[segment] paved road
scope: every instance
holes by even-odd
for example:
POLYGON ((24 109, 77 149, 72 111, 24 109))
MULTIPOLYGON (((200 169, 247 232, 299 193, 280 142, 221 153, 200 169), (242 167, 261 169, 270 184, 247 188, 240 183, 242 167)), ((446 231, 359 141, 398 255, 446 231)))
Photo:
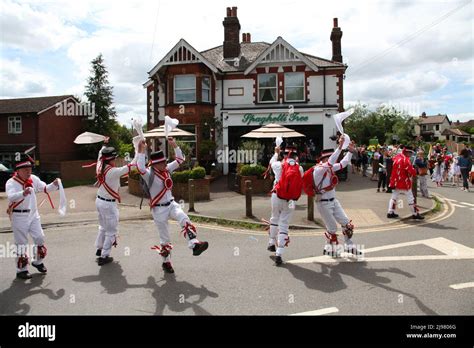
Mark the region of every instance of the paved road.
MULTIPOLYGON (((375 314, 411 315, 436 314, 451 315, 474 314, 474 238, 472 228, 473 193, 466 193, 452 187, 443 187, 432 191, 449 199, 439 214, 422 223, 398 224, 374 229, 366 228, 356 232, 355 241, 366 248, 365 261, 355 262, 344 258, 335 262, 327 257, 320 257, 324 241, 321 232, 294 231, 283 267, 275 267, 266 248, 267 238, 264 232, 248 231, 200 225, 199 237, 210 242, 209 250, 197 258, 191 255, 175 224, 171 226, 174 236, 173 262, 176 274, 164 276, 160 266, 160 257, 149 248, 159 241, 152 221, 127 221, 120 224, 121 235, 118 248, 113 250, 114 263, 99 268, 95 262, 93 243, 96 233, 96 225, 64 226, 45 230, 49 254, 47 259, 48 275, 33 274, 34 278, 28 282, 14 280, 13 259, 0 258, 0 314, 115 314, 148 315, 159 314, 212 315, 255 314, 284 315, 301 313, 346 315, 375 314)), ((12 241, 12 235, 4 232, 0 237, 1 246, 12 241)))

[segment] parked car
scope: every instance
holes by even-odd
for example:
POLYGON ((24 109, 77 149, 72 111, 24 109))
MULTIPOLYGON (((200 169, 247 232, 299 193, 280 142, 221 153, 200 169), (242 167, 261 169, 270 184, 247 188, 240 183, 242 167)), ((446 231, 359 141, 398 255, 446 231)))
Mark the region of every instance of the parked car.
POLYGON ((0 191, 5 191, 5 187, 7 180, 9 180, 13 174, 14 172, 13 168, 13 164, 9 161, 0 161, 0 191))

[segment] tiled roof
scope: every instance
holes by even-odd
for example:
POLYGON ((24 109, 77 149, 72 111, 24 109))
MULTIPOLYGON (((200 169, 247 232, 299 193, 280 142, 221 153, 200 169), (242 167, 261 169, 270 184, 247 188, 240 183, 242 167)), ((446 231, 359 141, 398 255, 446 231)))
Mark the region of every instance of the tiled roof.
POLYGON ((450 128, 452 129, 445 129, 442 133, 442 135, 448 135, 465 136, 470 136, 470 134, 459 129, 455 128, 450 128))
POLYGON ((63 95, 59 96, 38 97, 30 98, 3 99, 0 99, 0 114, 28 113, 36 113, 49 107, 70 97, 75 98, 71 95, 63 95))
MULTIPOLYGON (((249 43, 241 43, 241 57, 237 66, 234 66, 234 61, 230 60, 223 61, 223 45, 204 51, 200 52, 205 58, 223 72, 240 72, 244 71, 257 59, 260 54, 268 48, 272 44, 265 42, 253 42, 249 43)), ((317 57, 305 53, 301 53, 319 67, 331 67, 338 68, 345 67, 345 65, 341 63, 317 57)))
POLYGON ((444 122, 444 119, 448 116, 446 115, 437 115, 435 116, 431 116, 421 117, 420 119, 420 123, 423 124, 440 124, 444 122))

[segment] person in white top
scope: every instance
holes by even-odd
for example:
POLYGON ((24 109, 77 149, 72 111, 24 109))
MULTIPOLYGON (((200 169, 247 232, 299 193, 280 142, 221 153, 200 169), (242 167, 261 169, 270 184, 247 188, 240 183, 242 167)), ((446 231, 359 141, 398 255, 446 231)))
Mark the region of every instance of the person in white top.
POLYGON ((104 146, 100 149, 96 166, 96 171, 98 188, 96 200, 96 208, 98 212, 99 224, 99 231, 95 242, 97 261, 99 266, 112 262, 113 258, 108 255, 110 255, 112 246, 117 246, 118 227, 119 219, 119 211, 116 203, 121 201, 119 193, 120 183, 120 178, 126 174, 130 173, 130 168, 134 165, 130 163, 121 167, 115 167, 115 161, 117 154, 114 148, 105 146, 110 138, 106 138, 104 142, 104 146))
POLYGON ((162 150, 150 154, 150 168, 146 168, 145 161, 145 150, 146 144, 143 140, 139 145, 139 151, 137 159, 137 166, 139 171, 149 190, 150 196, 150 206, 155 224, 157 227, 160 237, 160 246, 155 246, 154 249, 159 250, 163 260, 162 269, 168 273, 175 273, 171 264, 171 251, 172 247, 168 227, 168 219, 171 218, 177 221, 182 228, 182 232, 188 243, 188 247, 193 250, 193 255, 198 256, 208 248, 208 241, 200 242, 197 238, 196 228, 191 223, 190 219, 177 202, 175 202, 172 193, 173 182, 171 177, 171 173, 176 170, 185 159, 180 149, 172 137, 168 137, 168 142, 174 148, 175 156, 175 160, 167 164, 167 160, 162 150))
POLYGON ((334 152, 331 150, 323 150, 319 159, 321 162, 314 167, 313 176, 316 194, 316 205, 326 227, 325 238, 326 236, 326 243, 323 251, 324 255, 336 257, 340 256, 341 252, 336 232, 338 222, 341 226, 345 241, 345 250, 355 255, 362 255, 353 242, 352 238, 354 226, 344 211, 336 196, 335 188, 338 182, 338 179, 335 173, 347 166, 351 159, 354 145, 349 143, 348 151, 342 160, 338 163, 336 163, 341 153, 344 138, 340 137, 338 148, 334 152))
POLYGON ((16 249, 17 278, 24 279, 31 279, 32 277, 28 270, 29 259, 28 258, 28 234, 32 237, 34 244, 31 251, 33 259, 31 264, 42 274, 46 274, 47 270, 43 261, 46 257, 47 251, 44 241, 44 235, 37 207, 36 192, 43 192, 47 194, 51 204, 52 203, 48 193, 59 188, 58 179, 48 185, 32 174, 33 160, 28 155, 21 155, 20 159, 15 164, 15 174, 6 183, 5 189, 9 203, 7 212, 10 217, 16 249))
POLYGON ((301 176, 302 177, 304 173, 303 168, 299 165, 297 156, 296 149, 292 147, 286 147, 284 153, 284 157, 280 158, 280 147, 275 147, 275 152, 273 156, 270 160, 270 165, 275 175, 274 183, 271 198, 271 203, 272 211, 270 220, 269 239, 267 250, 271 252, 276 252, 275 263, 279 266, 282 262, 282 256, 284 249, 289 244, 289 238, 288 233, 290 221, 295 208, 295 201, 291 199, 287 199, 279 196, 277 192, 277 185, 282 176, 283 169, 283 165, 286 161, 291 165, 298 165, 301 176))

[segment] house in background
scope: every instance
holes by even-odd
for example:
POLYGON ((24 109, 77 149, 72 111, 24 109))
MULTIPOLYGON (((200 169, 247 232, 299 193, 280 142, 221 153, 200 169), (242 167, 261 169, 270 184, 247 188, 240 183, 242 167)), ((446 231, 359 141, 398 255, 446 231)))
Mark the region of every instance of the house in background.
MULTIPOLYGON (((332 46, 332 59, 326 59, 302 52, 279 36, 272 42, 252 42, 251 33, 240 33, 241 26, 237 14, 237 7, 228 7, 223 23, 224 40, 222 45, 199 52, 182 38, 148 73, 148 80, 144 85, 147 95, 147 125, 150 130, 163 124, 164 116, 168 115, 180 121, 179 128, 194 133, 194 137, 186 139, 193 150, 191 156, 200 159, 205 144, 213 143, 224 153, 239 148, 242 135, 266 124, 275 123, 284 125, 306 135, 305 141, 314 141, 315 152, 337 145, 329 138, 337 133, 332 115, 343 110, 343 81, 347 66, 343 62, 341 48, 342 31, 338 24, 338 19, 334 18, 332 30, 326 34, 332 46)), ((223 162, 221 169, 225 175, 236 165, 223 162)), ((267 151, 271 156, 273 147, 267 151)))
POLYGON ((445 129, 442 134, 445 138, 446 140, 450 140, 456 142, 456 143, 467 142, 471 142, 471 134, 468 133, 460 129, 454 128, 450 128, 452 129, 445 129))
POLYGON ((60 161, 75 160, 79 159, 79 146, 73 143, 74 139, 82 132, 87 117, 79 106, 79 102, 71 95, 64 95, 60 96, 54 96, 30 98, 6 99, 0 99, 0 161, 8 161, 13 162, 15 158, 15 153, 29 151, 29 155, 34 158, 41 171, 60 171, 60 161))
POLYGON ((441 115, 441 114, 430 116, 429 117, 424 111, 419 119, 419 123, 415 127, 415 131, 417 136, 421 136, 426 141, 447 140, 443 132, 451 127, 452 123, 449 119, 447 115, 441 115))

